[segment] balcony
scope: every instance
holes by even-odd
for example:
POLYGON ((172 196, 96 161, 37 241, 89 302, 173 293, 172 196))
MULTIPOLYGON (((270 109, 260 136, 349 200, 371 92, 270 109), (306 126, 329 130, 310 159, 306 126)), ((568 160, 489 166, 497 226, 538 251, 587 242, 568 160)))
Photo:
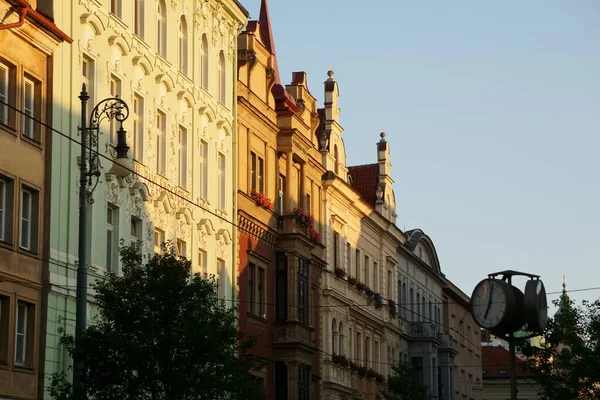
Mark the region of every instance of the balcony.
POLYGON ((415 339, 439 340, 436 329, 435 324, 426 322, 410 322, 409 325, 409 334, 415 339))
POLYGON ((329 384, 342 386, 350 389, 352 382, 352 372, 349 367, 343 367, 339 365, 334 363, 330 360, 325 360, 324 363, 323 380, 325 385, 329 384))

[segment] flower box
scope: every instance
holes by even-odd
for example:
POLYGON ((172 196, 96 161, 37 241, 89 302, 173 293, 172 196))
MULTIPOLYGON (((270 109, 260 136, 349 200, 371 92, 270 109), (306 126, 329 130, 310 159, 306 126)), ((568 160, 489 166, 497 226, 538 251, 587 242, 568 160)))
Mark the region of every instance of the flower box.
POLYGON ((311 216, 305 211, 301 208, 294 208, 293 210, 293 214, 297 223, 302 227, 312 229, 314 224, 314 220, 312 216, 311 216))
POLYGON ((345 269, 339 268, 335 268, 335 270, 334 271, 336 276, 342 279, 346 277, 347 275, 347 273, 345 269))
POLYGON ((267 196, 262 193, 254 191, 252 191, 250 195, 257 205, 267 209, 272 210, 274 206, 272 201, 267 196))

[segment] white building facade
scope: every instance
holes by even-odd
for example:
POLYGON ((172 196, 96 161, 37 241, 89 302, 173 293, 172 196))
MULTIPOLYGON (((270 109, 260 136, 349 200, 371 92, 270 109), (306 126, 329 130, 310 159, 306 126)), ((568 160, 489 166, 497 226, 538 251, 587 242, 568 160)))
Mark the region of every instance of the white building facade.
MULTIPOLYGON (((88 112, 102 99, 118 96, 129 105, 129 118, 123 123, 136 173, 121 179, 111 172, 112 160, 115 156, 117 122, 102 122, 99 138, 99 183, 89 195, 93 202, 87 205, 88 272, 90 282, 108 272, 120 273, 119 244, 141 243, 143 254, 149 256, 159 251, 162 243, 170 241, 179 254, 191 260, 193 271, 215 275, 219 282, 219 294, 233 305, 236 291, 235 229, 237 176, 235 133, 237 65, 237 35, 246 24, 247 12, 234 0, 84 0, 68 2, 46 0, 39 6, 74 38, 73 46, 60 46, 54 57, 54 91, 53 108, 54 128, 65 136, 54 134, 52 145, 52 184, 50 240, 50 288, 46 356, 46 375, 63 370, 70 363, 63 348, 58 343, 58 327, 64 327, 70 333, 74 325, 78 230, 78 210, 80 93, 84 82, 89 95, 88 112)), ((88 318, 94 314, 93 297, 90 292, 88 318)))

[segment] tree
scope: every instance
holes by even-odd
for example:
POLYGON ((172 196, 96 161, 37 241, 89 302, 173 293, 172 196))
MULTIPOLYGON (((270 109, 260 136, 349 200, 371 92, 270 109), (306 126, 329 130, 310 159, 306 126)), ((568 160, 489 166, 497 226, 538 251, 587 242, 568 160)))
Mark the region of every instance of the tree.
POLYGON ((388 400, 429 400, 428 388, 418 380, 415 371, 401 362, 396 366, 392 367, 394 373, 388 377, 387 388, 382 393, 383 399, 388 400))
POLYGON ((553 303, 559 307, 554 317, 550 318, 542 335, 544 343, 540 346, 535 346, 525 342, 523 352, 528 358, 526 366, 540 385, 542 389, 540 395, 542 399, 547 400, 571 399, 588 400, 600 398, 600 335, 600 299, 593 302, 584 301, 581 307, 576 307, 564 289, 561 297, 553 303))
MULTIPOLYGON (((86 391, 88 397, 97 400, 136 400, 140 399, 159 400, 244 399, 259 400, 265 397, 264 392, 249 372, 258 367, 247 354, 253 342, 238 332, 235 311, 218 298, 214 278, 207 278, 191 273, 190 261, 176 256, 171 246, 164 246, 162 254, 156 255, 144 264, 137 246, 121 248, 123 275, 107 274, 105 278, 94 285, 99 314, 94 323, 88 327, 77 347, 73 335, 63 335, 61 340, 72 357, 76 351, 84 353, 86 391)), ((56 400, 71 399, 71 387, 64 374, 54 374, 49 392, 56 400)))

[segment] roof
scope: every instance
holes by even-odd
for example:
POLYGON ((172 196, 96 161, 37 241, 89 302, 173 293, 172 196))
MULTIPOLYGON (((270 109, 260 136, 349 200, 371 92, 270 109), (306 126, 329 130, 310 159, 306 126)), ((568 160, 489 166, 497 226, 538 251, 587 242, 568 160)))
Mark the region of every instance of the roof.
POLYGON ((267 0, 262 0, 259 14, 260 32, 261 40, 265 45, 266 49, 273 55, 272 66, 275 79, 275 83, 281 84, 280 76, 278 67, 277 58, 275 50, 275 46, 273 36, 272 27, 270 19, 270 15, 268 7, 267 0))
MULTIPOLYGON (((510 376, 510 352, 503 347, 499 346, 481 346, 482 356, 482 373, 483 379, 508 379, 510 376)), ((517 357, 516 363, 517 369, 517 378, 522 378, 531 377, 531 374, 524 369, 525 362, 517 357)))
POLYGON ((378 182, 378 164, 365 164, 367 165, 353 166, 348 167, 348 172, 351 176, 352 180, 352 187, 356 189, 360 194, 362 198, 374 208, 376 205, 376 190, 378 182))

